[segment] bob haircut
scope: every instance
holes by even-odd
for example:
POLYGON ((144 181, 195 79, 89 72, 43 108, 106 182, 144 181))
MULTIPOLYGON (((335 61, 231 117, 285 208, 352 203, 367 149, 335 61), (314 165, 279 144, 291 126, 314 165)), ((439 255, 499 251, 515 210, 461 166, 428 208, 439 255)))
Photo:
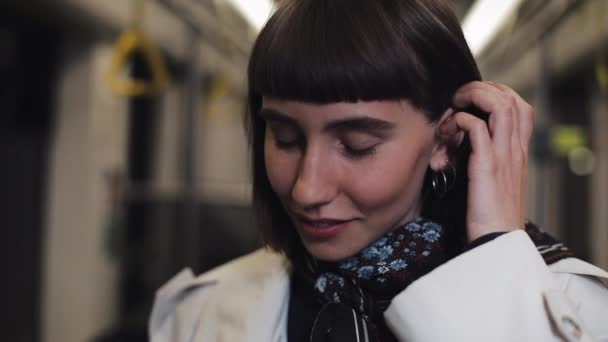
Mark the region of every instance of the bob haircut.
MULTIPOLYGON (((293 258, 305 252, 297 234, 279 199, 273 190, 268 179, 264 159, 265 122, 259 117, 263 96, 319 104, 380 100, 407 100, 424 113, 429 122, 437 121, 451 104, 451 99, 458 88, 468 82, 482 79, 477 66, 465 40, 458 21, 447 4, 439 0, 288 0, 283 2, 265 25, 254 44, 248 67, 248 108, 245 120, 251 151, 253 191, 253 203, 257 226, 266 245, 293 258)), ((423 187, 423 215, 445 225, 448 232, 459 244, 451 244, 457 254, 465 240, 465 221, 467 197, 467 167, 471 144, 466 140, 450 151, 450 161, 457 171, 455 183, 451 191, 441 198, 431 195, 430 177, 432 170, 427 170, 423 187)))

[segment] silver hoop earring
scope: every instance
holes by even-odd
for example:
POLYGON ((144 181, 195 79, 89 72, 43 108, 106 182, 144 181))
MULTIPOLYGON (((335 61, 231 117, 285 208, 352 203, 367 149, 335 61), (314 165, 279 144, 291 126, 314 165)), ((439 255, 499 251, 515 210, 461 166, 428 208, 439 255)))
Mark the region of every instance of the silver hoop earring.
POLYGON ((433 172, 431 182, 432 187, 435 194, 438 198, 443 198, 453 187, 455 183, 456 177, 456 169, 448 160, 446 163, 446 167, 439 171, 433 172))

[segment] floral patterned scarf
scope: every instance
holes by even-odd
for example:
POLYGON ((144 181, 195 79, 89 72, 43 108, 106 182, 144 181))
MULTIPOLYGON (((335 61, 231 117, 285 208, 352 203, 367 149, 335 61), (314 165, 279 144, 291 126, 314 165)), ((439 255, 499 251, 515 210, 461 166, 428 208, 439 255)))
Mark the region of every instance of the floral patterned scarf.
MULTIPOLYGON (((296 267, 311 283, 323 307, 317 316, 311 332, 311 341, 397 341, 385 324, 383 314, 394 297, 417 279, 428 273, 454 256, 448 249, 449 235, 442 226, 427 219, 420 217, 388 233, 352 257, 337 263, 322 262, 309 257, 304 267, 296 267)), ((548 264, 574 255, 565 246, 530 223, 526 223, 526 231, 548 264)), ((488 238, 481 237, 479 242, 473 242, 469 249, 501 234, 497 233, 488 238)))

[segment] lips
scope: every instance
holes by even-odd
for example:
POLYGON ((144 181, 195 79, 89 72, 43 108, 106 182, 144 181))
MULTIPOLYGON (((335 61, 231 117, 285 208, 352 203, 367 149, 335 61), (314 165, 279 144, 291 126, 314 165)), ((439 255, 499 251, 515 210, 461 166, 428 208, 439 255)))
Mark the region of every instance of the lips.
POLYGON ((311 219, 306 217, 298 216, 297 220, 302 233, 310 237, 315 238, 329 238, 334 236, 346 229, 353 220, 327 219, 311 219))

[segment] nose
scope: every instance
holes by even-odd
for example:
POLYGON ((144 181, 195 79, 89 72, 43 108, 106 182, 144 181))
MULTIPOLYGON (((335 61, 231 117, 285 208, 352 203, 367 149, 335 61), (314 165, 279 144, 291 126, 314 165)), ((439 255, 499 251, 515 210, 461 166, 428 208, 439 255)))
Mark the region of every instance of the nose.
POLYGON ((291 195, 293 200, 297 206, 304 210, 310 210, 317 209, 331 202, 335 197, 337 192, 336 171, 335 163, 330 159, 322 149, 318 149, 308 148, 302 155, 298 167, 297 177, 292 189, 291 195))

